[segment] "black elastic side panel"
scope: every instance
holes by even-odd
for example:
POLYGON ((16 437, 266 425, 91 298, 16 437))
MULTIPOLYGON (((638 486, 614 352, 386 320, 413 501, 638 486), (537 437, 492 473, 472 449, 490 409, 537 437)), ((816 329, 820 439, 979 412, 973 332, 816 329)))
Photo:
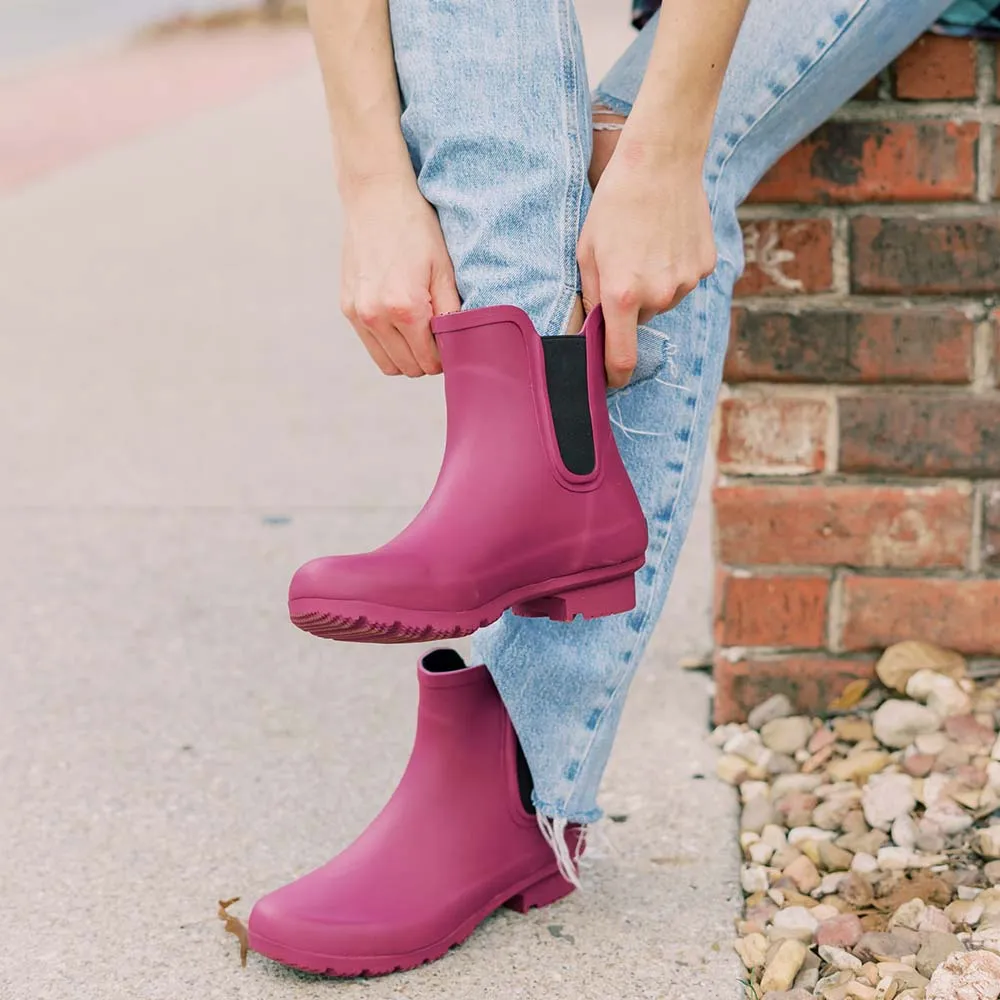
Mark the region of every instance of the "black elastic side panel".
POLYGON ((524 753, 519 740, 515 736, 517 755, 516 754, 518 784, 521 802, 526 812, 530 814, 535 814, 536 810, 532 801, 533 779, 524 753))
POLYGON ((579 475, 589 474, 595 467, 595 451, 588 395, 586 341, 582 335, 556 335, 542 338, 548 396, 558 446, 563 463, 570 472, 579 475))
POLYGON ((429 672, 450 672, 463 669, 467 666, 459 653, 452 649, 443 648, 434 650, 422 659, 422 667, 429 672))

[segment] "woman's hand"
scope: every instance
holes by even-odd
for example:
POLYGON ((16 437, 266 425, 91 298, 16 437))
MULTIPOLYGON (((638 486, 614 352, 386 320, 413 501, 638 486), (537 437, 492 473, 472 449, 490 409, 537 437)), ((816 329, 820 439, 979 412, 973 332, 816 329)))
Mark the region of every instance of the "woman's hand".
POLYGON ((461 308, 453 271, 436 212, 420 193, 412 176, 394 176, 368 180, 343 194, 345 216, 341 292, 341 308, 379 368, 387 375, 404 374, 411 377, 441 373, 441 362, 430 328, 431 316, 461 308))
POLYGON ((578 246, 584 304, 588 310, 598 303, 602 305, 606 330, 606 370, 610 387, 626 386, 637 362, 637 325, 678 304, 700 281, 715 269, 716 256, 710 212, 701 177, 701 159, 697 156, 671 154, 669 150, 631 143, 627 128, 599 179, 578 246))

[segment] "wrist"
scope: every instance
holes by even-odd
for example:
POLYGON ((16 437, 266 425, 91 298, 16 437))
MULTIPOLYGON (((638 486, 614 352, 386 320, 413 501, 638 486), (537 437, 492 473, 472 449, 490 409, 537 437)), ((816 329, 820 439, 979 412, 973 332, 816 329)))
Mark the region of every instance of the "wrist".
POLYGON ((666 172, 701 174, 707 147, 707 140, 702 141, 699 136, 686 132, 682 134, 673 129, 648 129, 644 123, 630 119, 622 133, 614 156, 633 170, 653 172, 659 174, 666 172))

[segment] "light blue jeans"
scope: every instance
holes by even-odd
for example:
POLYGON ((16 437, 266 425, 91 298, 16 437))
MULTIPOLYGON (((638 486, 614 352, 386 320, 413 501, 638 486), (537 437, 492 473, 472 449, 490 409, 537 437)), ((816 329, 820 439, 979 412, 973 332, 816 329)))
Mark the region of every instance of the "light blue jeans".
MULTIPOLYGON (((632 677, 663 605, 694 505, 727 343, 732 288, 745 262, 736 209, 771 163, 823 121, 931 24, 950 0, 752 0, 724 84, 704 169, 719 259, 718 268, 677 307, 639 328, 638 367, 630 385, 607 396, 617 441, 649 523, 649 544, 634 611, 593 621, 555 622, 506 616, 474 639, 475 662, 486 662, 518 731, 534 780, 538 812, 556 822, 592 822, 600 816, 596 797, 632 677)), ((580 35, 571 0, 389 0, 396 61, 403 103, 402 126, 423 193, 438 211, 465 309, 505 303, 523 307, 544 336, 564 332, 580 285, 576 257, 577 238, 590 200, 587 173, 591 149, 591 103, 580 35)), ((654 18, 597 88, 592 100, 627 116, 645 71, 658 21, 654 18)))

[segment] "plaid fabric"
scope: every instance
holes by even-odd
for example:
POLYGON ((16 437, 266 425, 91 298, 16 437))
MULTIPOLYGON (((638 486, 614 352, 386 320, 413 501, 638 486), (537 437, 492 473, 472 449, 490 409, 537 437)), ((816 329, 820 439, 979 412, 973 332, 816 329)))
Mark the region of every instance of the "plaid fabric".
MULTIPOLYGON (((931 29, 937 33, 961 37, 1000 38, 1000 0, 957 0, 931 29)), ((652 16, 660 6, 660 0, 633 0, 633 24, 640 29, 652 16)))

